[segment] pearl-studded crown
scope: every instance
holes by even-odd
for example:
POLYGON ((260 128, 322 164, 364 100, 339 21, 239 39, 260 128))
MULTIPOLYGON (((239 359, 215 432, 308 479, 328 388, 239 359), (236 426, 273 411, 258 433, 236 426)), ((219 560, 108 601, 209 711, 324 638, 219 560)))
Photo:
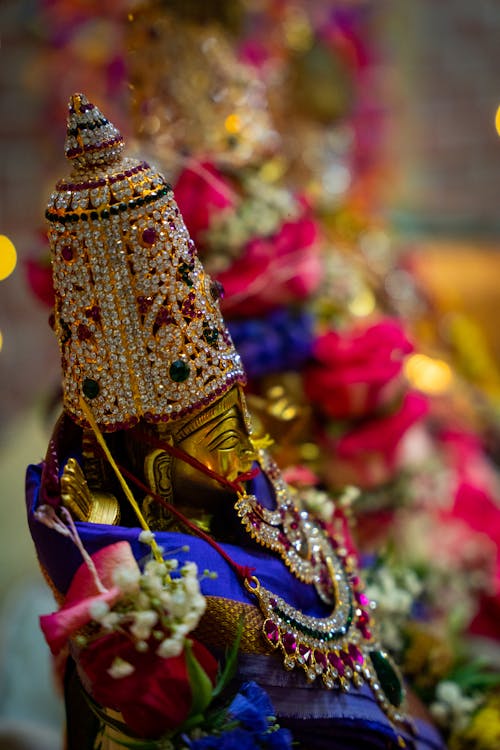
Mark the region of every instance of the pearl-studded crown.
POLYGON ((176 204, 171 187, 148 163, 122 157, 123 139, 118 130, 80 93, 70 98, 65 152, 74 167, 69 177, 58 182, 47 209, 56 301, 54 315, 55 329, 61 351, 65 408, 80 424, 86 424, 80 405, 81 394, 87 399, 102 430, 111 431, 133 425, 141 418, 151 422, 164 422, 186 416, 216 400, 236 382, 245 382, 244 370, 221 315, 218 302, 221 290, 205 273, 176 204))

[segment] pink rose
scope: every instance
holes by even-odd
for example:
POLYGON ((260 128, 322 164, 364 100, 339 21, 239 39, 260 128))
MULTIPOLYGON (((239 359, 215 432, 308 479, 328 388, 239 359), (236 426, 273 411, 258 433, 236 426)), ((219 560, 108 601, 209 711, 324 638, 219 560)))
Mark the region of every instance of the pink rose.
POLYGON ((306 299, 317 287, 321 278, 322 268, 317 245, 318 231, 316 224, 310 218, 302 217, 295 221, 285 222, 276 234, 270 237, 260 237, 249 241, 242 256, 235 261, 229 269, 219 274, 217 278, 224 285, 225 295, 222 307, 224 313, 232 317, 260 316, 280 306, 288 305, 306 299))
POLYGON ((187 167, 180 174, 174 189, 175 198, 191 237, 197 245, 203 246, 203 234, 209 227, 212 216, 225 209, 234 207, 234 200, 230 183, 213 164, 207 162, 187 167))
POLYGON ((40 624, 46 640, 53 654, 58 655, 67 644, 69 639, 81 628, 88 624, 92 620, 91 607, 99 601, 105 602, 111 607, 118 601, 121 595, 120 589, 113 584, 112 572, 115 567, 127 567, 138 571, 138 567, 128 542, 119 542, 103 548, 91 556, 102 584, 107 588, 104 592, 100 591, 86 563, 82 564, 75 573, 65 599, 65 603, 57 612, 40 617, 40 624))
POLYGON ((333 419, 349 419, 369 416, 379 412, 401 393, 402 387, 400 377, 404 357, 414 349, 397 320, 386 319, 368 327, 340 333, 329 331, 317 339, 313 348, 314 363, 306 370, 304 384, 307 397, 327 416, 333 419))

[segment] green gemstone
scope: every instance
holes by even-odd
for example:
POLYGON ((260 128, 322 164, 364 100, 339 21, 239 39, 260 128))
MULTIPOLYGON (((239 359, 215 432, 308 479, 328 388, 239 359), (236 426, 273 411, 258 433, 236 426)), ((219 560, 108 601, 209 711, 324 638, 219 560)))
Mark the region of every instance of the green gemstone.
MULTIPOLYGON (((213 344, 217 342, 219 335, 218 329, 214 328, 206 327, 203 332, 203 336, 205 340, 208 344, 213 344)), ((189 286, 189 281, 188 284, 189 286)))
POLYGON ((180 359, 175 361, 170 365, 169 372, 170 376, 173 381, 178 383, 183 382, 189 377, 190 371, 189 366, 184 360, 180 359))
POLYGON ((395 670, 386 654, 382 651, 371 651, 369 655, 381 686, 387 698, 392 705, 396 707, 400 706, 403 700, 403 689, 402 684, 395 670))
POLYGON ((94 399, 99 393, 99 386, 98 382, 94 380, 89 378, 85 378, 83 383, 82 390, 85 396, 90 399, 94 399))

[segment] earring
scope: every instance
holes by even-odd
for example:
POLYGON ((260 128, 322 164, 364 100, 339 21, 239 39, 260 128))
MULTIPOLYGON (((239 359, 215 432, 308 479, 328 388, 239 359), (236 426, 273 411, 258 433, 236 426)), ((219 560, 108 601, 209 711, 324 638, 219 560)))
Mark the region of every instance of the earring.
MULTIPOLYGON (((144 474, 148 485, 153 492, 161 496, 167 503, 173 504, 173 491, 171 477, 172 457, 163 450, 157 449, 147 454, 144 461, 144 474)), ((147 523, 154 529, 162 531, 174 531, 177 523, 165 507, 148 494, 143 500, 141 509, 147 523)))

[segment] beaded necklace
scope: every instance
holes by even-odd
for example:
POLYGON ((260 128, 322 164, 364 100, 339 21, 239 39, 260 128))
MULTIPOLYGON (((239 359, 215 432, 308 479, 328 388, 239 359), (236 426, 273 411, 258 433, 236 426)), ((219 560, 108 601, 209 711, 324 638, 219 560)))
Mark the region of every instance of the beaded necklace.
POLYGON ((276 509, 266 509, 253 494, 239 493, 235 508, 246 530, 258 544, 278 554, 295 578, 313 586, 329 611, 325 617, 306 614, 263 586, 256 575, 245 578, 244 587, 255 597, 264 618, 262 631, 265 641, 272 649, 281 652, 285 669, 302 668, 309 683, 319 678, 327 689, 337 688, 347 691, 366 682, 383 710, 394 723, 408 724, 404 714, 405 692, 397 669, 378 641, 369 600, 365 593, 353 559, 340 541, 327 533, 320 522, 298 508, 276 464, 264 451, 259 451, 259 462, 263 472, 270 481, 276 498, 276 509))

